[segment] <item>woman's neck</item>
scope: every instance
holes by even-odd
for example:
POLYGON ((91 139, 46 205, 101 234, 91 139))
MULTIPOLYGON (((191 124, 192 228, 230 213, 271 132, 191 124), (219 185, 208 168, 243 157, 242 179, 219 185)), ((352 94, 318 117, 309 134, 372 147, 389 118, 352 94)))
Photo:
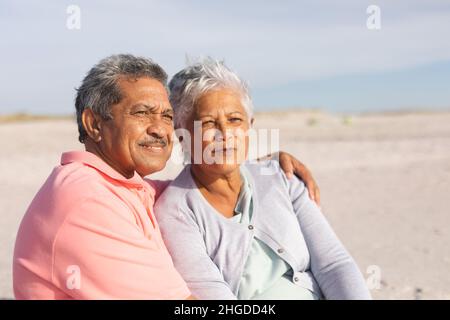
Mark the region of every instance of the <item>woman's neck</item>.
POLYGON ((238 199, 242 182, 239 167, 235 170, 229 173, 221 175, 222 174, 216 174, 206 173, 197 166, 195 165, 191 165, 191 173, 200 191, 209 203, 225 216, 230 217, 234 215, 234 209, 238 199))

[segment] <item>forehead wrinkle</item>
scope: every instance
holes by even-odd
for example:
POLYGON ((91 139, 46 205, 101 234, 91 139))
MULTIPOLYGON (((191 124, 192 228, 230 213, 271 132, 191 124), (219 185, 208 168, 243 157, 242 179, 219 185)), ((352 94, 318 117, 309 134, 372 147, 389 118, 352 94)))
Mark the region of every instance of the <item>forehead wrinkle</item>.
POLYGON ((163 109, 162 112, 166 112, 170 111, 173 112, 171 105, 163 102, 159 102, 159 104, 153 103, 150 104, 146 102, 139 102, 134 104, 130 107, 137 107, 142 106, 146 108, 150 111, 155 111, 160 108, 163 109))

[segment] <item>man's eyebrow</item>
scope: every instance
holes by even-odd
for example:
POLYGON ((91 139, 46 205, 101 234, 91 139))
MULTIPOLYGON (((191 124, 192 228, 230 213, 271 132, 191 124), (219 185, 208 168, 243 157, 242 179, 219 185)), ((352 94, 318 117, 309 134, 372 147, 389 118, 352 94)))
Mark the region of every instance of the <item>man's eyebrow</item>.
MULTIPOLYGON (((160 105, 151 105, 144 103, 139 103, 132 105, 131 109, 132 108, 143 107, 147 108, 150 112, 153 112, 158 113, 158 112, 160 109, 160 105)), ((170 107, 164 106, 162 111, 160 112, 162 113, 166 113, 168 112, 173 113, 173 109, 170 107)))
POLYGON ((132 104, 132 108, 140 107, 144 107, 148 109, 154 109, 158 107, 157 105, 151 105, 144 103, 137 103, 133 105, 132 104))
POLYGON ((161 112, 164 113, 168 113, 173 114, 174 112, 174 111, 171 107, 167 107, 161 112))

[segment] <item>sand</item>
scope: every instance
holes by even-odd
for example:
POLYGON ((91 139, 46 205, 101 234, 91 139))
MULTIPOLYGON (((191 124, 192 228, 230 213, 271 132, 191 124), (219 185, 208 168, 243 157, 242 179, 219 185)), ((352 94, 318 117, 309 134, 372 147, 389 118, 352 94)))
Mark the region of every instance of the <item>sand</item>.
MULTIPOLYGON (((280 128, 280 148, 292 153, 309 166, 317 180, 321 189, 323 210, 337 234, 355 259, 371 287, 374 299, 450 299, 450 226, 450 112, 418 112, 345 116, 312 111, 292 112, 257 113, 255 124, 256 128, 280 128), (379 278, 372 272, 379 272, 379 278)), ((70 150, 82 150, 82 146, 77 140, 76 124, 70 120, 44 120, 38 121, 0 123, 1 144, 0 173, 0 298, 13 298, 11 265, 15 237, 20 221, 30 202, 54 166, 58 164, 62 152, 70 150)), ((171 161, 165 171, 157 174, 158 178, 170 178, 176 176, 180 166, 171 161)))

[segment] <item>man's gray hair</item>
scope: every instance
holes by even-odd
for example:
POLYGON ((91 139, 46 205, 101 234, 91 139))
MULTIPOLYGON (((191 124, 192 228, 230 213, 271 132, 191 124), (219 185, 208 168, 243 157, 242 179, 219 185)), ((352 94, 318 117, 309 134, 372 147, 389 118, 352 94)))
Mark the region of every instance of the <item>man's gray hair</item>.
POLYGON ((186 128, 187 122, 191 116, 196 102, 202 95, 211 90, 217 89, 228 88, 237 91, 241 96, 241 102, 248 116, 250 121, 253 115, 253 106, 247 84, 234 72, 225 65, 223 61, 220 61, 207 57, 186 67, 186 68, 175 74, 169 83, 171 105, 174 110, 174 118, 175 128, 186 128))
POLYGON ((87 137, 87 133, 82 124, 82 114, 85 109, 89 108, 106 120, 112 118, 110 110, 111 106, 120 102, 123 97, 118 83, 120 79, 136 79, 146 77, 158 80, 167 90, 167 74, 160 66, 149 59, 128 54, 113 55, 103 59, 89 71, 83 80, 81 85, 77 90, 77 94, 75 102, 77 120, 79 135, 79 141, 83 143, 87 137))

